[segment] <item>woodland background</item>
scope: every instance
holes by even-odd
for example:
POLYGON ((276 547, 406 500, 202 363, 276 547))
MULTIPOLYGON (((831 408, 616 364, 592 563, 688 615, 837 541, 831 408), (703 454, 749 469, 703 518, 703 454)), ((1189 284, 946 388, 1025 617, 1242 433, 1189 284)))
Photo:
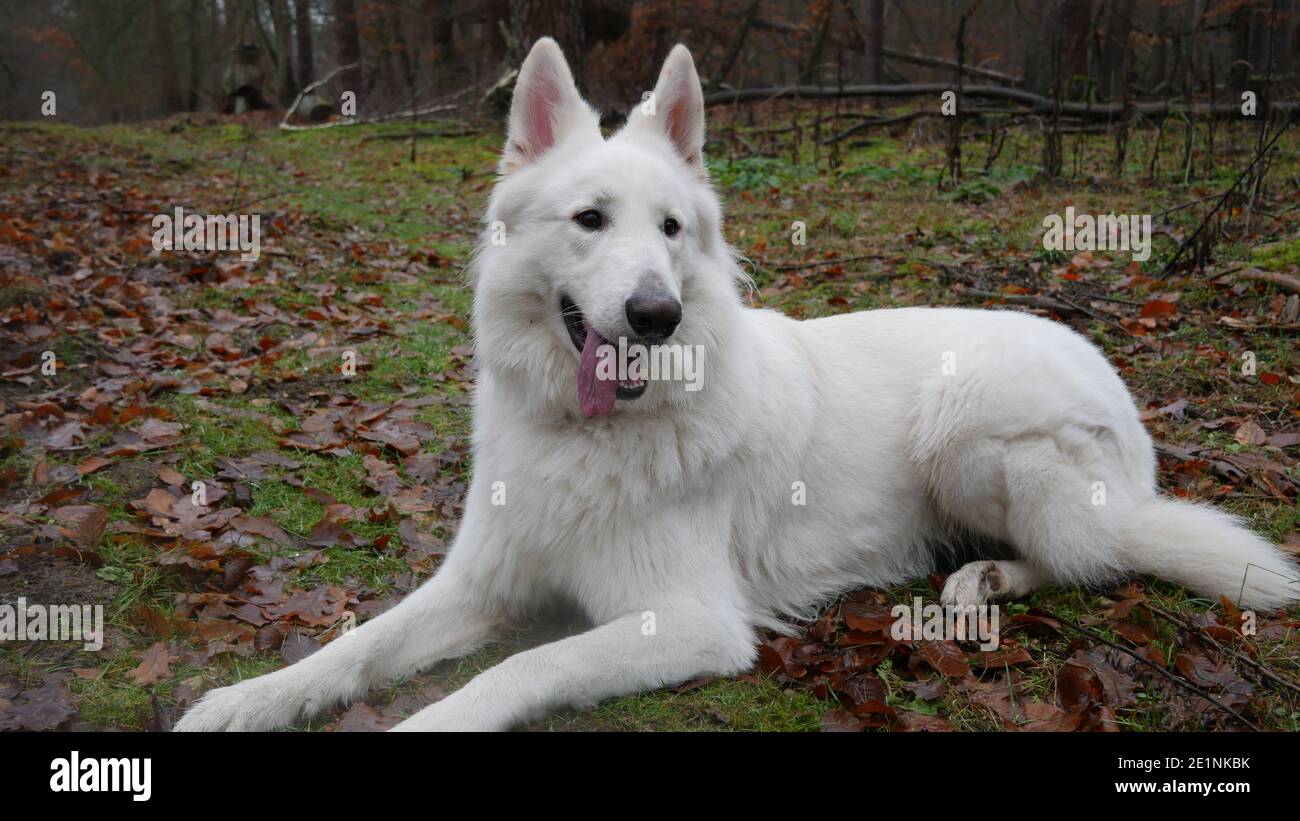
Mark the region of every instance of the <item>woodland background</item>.
POLYGON ((179 113, 228 110, 242 93, 255 105, 289 106, 298 91, 340 66, 358 64, 337 77, 338 87, 357 91, 371 117, 394 110, 473 102, 520 61, 535 38, 549 34, 561 43, 583 90, 599 109, 619 111, 636 101, 672 43, 689 43, 708 91, 792 85, 904 84, 953 78, 957 31, 963 18, 967 83, 996 83, 1045 95, 1059 85, 1070 100, 1171 99, 1202 93, 1212 86, 1237 91, 1254 88, 1281 99, 1295 92, 1298 54, 1297 0, 867 0, 705 0, 689 3, 649 0, 72 0, 40 3, 5 0, 0 5, 8 24, 0 33, 0 119, 36 117, 40 90, 62 91, 69 120, 82 123, 124 122, 179 113))

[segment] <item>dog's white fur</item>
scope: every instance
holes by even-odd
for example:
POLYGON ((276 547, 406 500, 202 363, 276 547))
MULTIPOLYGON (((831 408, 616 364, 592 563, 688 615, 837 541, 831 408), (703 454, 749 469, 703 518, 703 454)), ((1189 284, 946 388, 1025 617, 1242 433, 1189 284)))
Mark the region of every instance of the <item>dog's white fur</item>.
POLYGON ((1297 599, 1296 569, 1270 544, 1219 511, 1158 496, 1152 445, 1124 384, 1094 347, 1062 325, 1012 312, 941 309, 876 310, 802 322, 742 306, 737 263, 721 232, 721 209, 702 164, 703 102, 693 61, 682 45, 670 52, 656 87, 654 113, 635 112, 619 134, 604 140, 554 41, 543 39, 532 50, 520 73, 501 170, 486 219, 506 226, 505 245, 482 244, 474 264, 477 347, 473 480, 456 542, 436 576, 395 608, 291 667, 209 693, 177 725, 182 730, 269 729, 360 696, 373 686, 471 651, 551 597, 572 600, 598 625, 587 632, 516 654, 404 722, 398 729, 504 729, 561 706, 582 705, 707 674, 737 674, 752 665, 756 626, 782 628, 782 617, 809 617, 833 595, 857 587, 895 585, 931 571, 937 551, 959 536, 974 535, 1012 545, 1017 559, 969 563, 950 576, 941 599, 961 605, 1023 594, 1040 585, 1102 583, 1133 572, 1151 572, 1207 595, 1223 594, 1255 608, 1276 608, 1297 599), (576 353, 559 316, 560 294, 568 295, 607 340, 628 334, 623 301, 645 281, 680 297, 685 315, 671 342, 705 346, 705 389, 689 393, 680 382, 651 382, 645 395, 592 420, 579 413, 576 353), (605 211, 609 224, 596 233, 574 224, 573 214, 594 206, 605 211), (660 229, 668 215, 683 227, 673 238, 660 229), (504 482, 505 505, 492 504, 495 482, 504 482))

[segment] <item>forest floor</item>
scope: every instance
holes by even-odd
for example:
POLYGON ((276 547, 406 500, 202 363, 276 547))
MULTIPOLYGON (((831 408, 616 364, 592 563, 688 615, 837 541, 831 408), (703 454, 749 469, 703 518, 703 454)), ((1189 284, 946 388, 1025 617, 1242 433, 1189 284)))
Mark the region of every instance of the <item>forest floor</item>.
MULTIPOLYGON (((419 139, 413 161, 408 126, 349 127, 285 134, 258 120, 221 119, 93 129, 17 124, 0 126, 0 602, 103 604, 109 630, 96 653, 67 642, 0 642, 0 728, 164 729, 203 691, 281 667, 390 605, 434 571, 455 530, 469 473, 467 396, 474 369, 465 271, 493 177, 499 132, 419 139), (203 214, 261 213, 262 258, 152 251, 150 218, 180 206, 203 214), (356 352, 355 377, 340 370, 348 351, 356 352), (55 352, 56 374, 43 374, 44 351, 55 352)), ((1167 132, 1152 168, 1153 131, 1136 133, 1123 175, 1112 175, 1110 136, 1067 136, 1064 178, 1038 175, 1039 134, 1014 134, 986 174, 982 141, 967 144, 968 177, 957 189, 939 190, 942 135, 907 131, 842 143, 837 155, 727 158, 736 146, 714 146, 712 171, 728 211, 726 236, 745 256, 757 288, 752 303, 804 317, 895 306, 961 305, 1032 311, 1068 323, 1101 346, 1134 392, 1150 432, 1162 444, 1159 479, 1168 492, 1225 506, 1293 553, 1300 552, 1300 366, 1295 295, 1250 273, 1300 273, 1300 128, 1283 138, 1262 200, 1229 202, 1209 264, 1159 277, 1163 265, 1252 155, 1253 132, 1220 128, 1214 162, 1200 149, 1188 182, 1178 133, 1167 132), (1155 214, 1153 257, 1139 264, 1124 254, 1044 251, 1042 219, 1072 205, 1078 213, 1155 214), (806 223, 807 244, 791 244, 793 221, 806 223)), ((546 718, 534 730, 1060 729, 1300 728, 1300 690, 1277 679, 1300 680, 1300 614, 1245 614, 1149 578, 1106 590, 1049 588, 1002 607, 1003 647, 891 639, 889 606, 936 597, 937 575, 896 589, 849 593, 797 638, 765 638, 756 671, 736 679, 701 681, 546 718)), ((357 731, 387 727, 519 648, 581 627, 565 617, 299 726, 357 731)), ((735 124, 752 147, 762 130, 735 124)))

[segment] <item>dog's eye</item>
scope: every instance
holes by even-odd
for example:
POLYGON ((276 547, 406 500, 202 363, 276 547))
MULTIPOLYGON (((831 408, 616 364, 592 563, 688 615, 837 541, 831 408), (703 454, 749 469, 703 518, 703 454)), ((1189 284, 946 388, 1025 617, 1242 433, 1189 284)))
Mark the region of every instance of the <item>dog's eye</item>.
POLYGON ((596 230, 601 228, 604 223, 604 218, 600 211, 589 209, 574 215, 574 220, 583 227, 590 230, 596 230))
POLYGON ((665 219, 662 228, 665 235, 669 237, 675 236, 680 230, 680 224, 674 219, 670 217, 665 219))

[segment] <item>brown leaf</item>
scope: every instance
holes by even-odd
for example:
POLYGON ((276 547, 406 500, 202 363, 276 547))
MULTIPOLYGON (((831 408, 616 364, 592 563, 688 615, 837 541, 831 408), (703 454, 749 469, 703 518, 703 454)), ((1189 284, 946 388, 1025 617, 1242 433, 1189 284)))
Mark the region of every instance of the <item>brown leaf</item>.
POLYGON ((281 648, 281 656, 287 664, 294 664, 311 655, 320 649, 321 645, 319 641, 299 630, 294 630, 285 638, 281 648))
POLYGON ((335 521, 323 518, 312 527, 306 538, 306 543, 313 547, 332 547, 337 545, 352 548, 358 546, 358 538, 345 529, 335 521))
POLYGON ((435 556, 444 554, 445 546, 443 541, 428 534, 413 518, 402 518, 398 530, 402 545, 406 550, 421 555, 435 556))
POLYGON ((976 667, 985 668, 1000 668, 1033 663, 1033 658, 1025 647, 1020 645, 1005 645, 996 650, 978 653, 971 663, 976 667))
POLYGON ((944 718, 906 710, 898 710, 896 714, 897 721, 895 727, 898 732, 953 732, 955 728, 944 718))
POLYGON ((1202 687, 1222 690, 1240 681, 1232 667, 1224 662, 1214 662, 1202 655, 1181 653, 1175 657, 1175 667, 1188 680, 1202 687))
POLYGON ((96 507, 82 519, 75 532, 76 536, 75 540, 79 550, 88 553, 98 553, 99 543, 107 523, 107 510, 96 507))
POLYGON ((240 532, 262 537, 286 547, 300 549, 306 546, 303 540, 286 532, 276 524, 268 517, 252 517, 240 515, 230 519, 230 525, 240 532))
POLYGON ((868 603, 850 601, 845 603, 843 607, 843 618, 846 626, 850 629, 869 633, 883 631, 888 632, 894 623, 898 620, 888 609, 868 603))
MULTIPOLYGON (((915 642, 915 646, 921 658, 941 675, 960 678, 970 675, 971 669, 965 654, 955 642, 946 640, 923 640, 915 642)), ((918 658, 914 654, 913 659, 918 658)))
POLYGON ((76 713, 66 683, 62 681, 53 681, 45 684, 38 689, 25 694, 25 699, 13 707, 11 719, 17 729, 29 731, 46 731, 55 730, 76 713))
POLYGON ((301 591, 294 594, 271 610, 271 616, 281 619, 294 619, 308 627, 330 626, 340 618, 349 599, 349 594, 341 588, 329 585, 321 585, 310 591, 301 591))
POLYGON ((1261 427, 1253 421, 1246 421, 1238 427, 1234 435, 1234 439, 1239 443, 1245 445, 1260 445, 1267 441, 1267 435, 1261 427))
POLYGON ((1270 446, 1280 448, 1292 447, 1300 443, 1300 432, 1277 432, 1268 436, 1266 443, 1270 446))
POLYGON ((94 472, 112 464, 112 460, 97 456, 90 456, 80 461, 77 465, 77 470, 78 474, 84 476, 94 472))
POLYGON ((838 692, 847 698, 856 706, 874 701, 884 702, 887 698, 887 690, 882 680, 874 672, 869 671, 850 677, 838 688, 838 692))
POLYGON ((1140 313, 1141 317, 1146 318, 1152 318, 1173 316, 1177 315, 1178 311, 1177 307, 1173 303, 1159 299, 1152 299, 1142 306, 1140 313))
POLYGON ((362 461, 366 470, 365 484, 382 496, 391 496, 397 493, 401 486, 401 481, 392 465, 368 453, 362 461))
POLYGON ((132 654, 142 663, 130 673, 132 680, 139 686, 149 685, 171 677, 170 664, 174 657, 165 642, 160 641, 143 651, 137 651, 132 654))
POLYGON ((903 687, 921 699, 928 701, 937 700, 943 696, 947 688, 947 682, 941 677, 928 680, 921 680, 903 683, 903 687))
POLYGON ((826 732, 860 732, 864 730, 866 725, 857 717, 847 710, 836 708, 824 713, 821 722, 821 731, 826 732))
POLYGON ((392 716, 387 716, 363 702, 357 702, 350 707, 333 727, 335 732, 384 732, 399 723, 399 719, 392 716))

